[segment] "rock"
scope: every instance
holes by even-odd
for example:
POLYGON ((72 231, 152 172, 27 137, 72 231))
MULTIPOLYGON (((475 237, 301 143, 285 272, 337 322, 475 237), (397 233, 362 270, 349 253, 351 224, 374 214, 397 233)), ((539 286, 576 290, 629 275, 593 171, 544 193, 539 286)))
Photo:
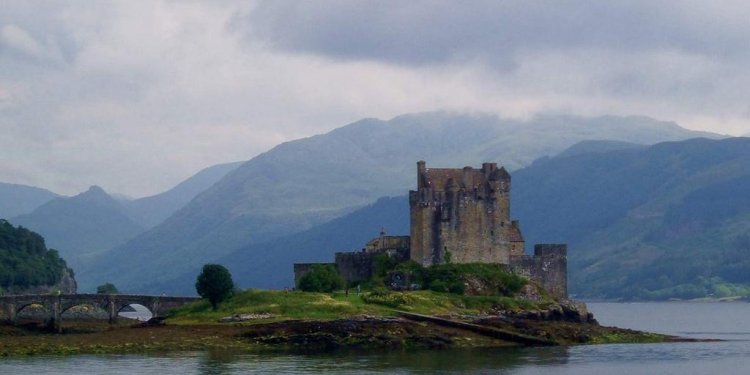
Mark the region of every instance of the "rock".
POLYGON ((239 322, 251 320, 268 319, 274 317, 274 315, 267 313, 262 313, 258 314, 236 314, 232 316, 222 318, 218 321, 224 323, 233 322, 239 322))

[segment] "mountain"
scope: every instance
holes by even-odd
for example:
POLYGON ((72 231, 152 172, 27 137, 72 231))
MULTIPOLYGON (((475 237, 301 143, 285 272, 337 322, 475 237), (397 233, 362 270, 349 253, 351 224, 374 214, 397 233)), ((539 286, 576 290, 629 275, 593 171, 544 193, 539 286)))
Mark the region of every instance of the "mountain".
MULTIPOLYGON (((408 197, 403 197, 384 197, 372 204, 338 218, 305 231, 266 242, 245 246, 218 260, 217 263, 226 265, 232 274, 236 285, 243 287, 270 288, 277 289, 294 286, 292 270, 294 263, 307 262, 331 262, 336 251, 353 251, 359 249, 368 241, 378 236, 381 229, 386 230, 389 235, 409 235, 409 214, 408 197)), ((184 273, 173 280, 144 286, 143 290, 154 293, 160 293, 165 290, 180 294, 189 295, 195 293, 194 285, 195 279, 200 271, 200 266, 184 273)))
POLYGON ((76 293, 76 285, 73 275, 73 271, 68 268, 65 261, 61 259, 55 250, 47 249, 43 238, 38 234, 21 227, 15 227, 5 220, 0 219, 0 294, 7 291, 13 294, 46 294, 57 290, 67 293, 76 293))
POLYGON ((564 242, 569 244, 570 283, 572 292, 585 297, 641 299, 688 298, 745 293, 744 285, 750 285, 750 150, 750 138, 729 138, 722 140, 697 139, 680 142, 669 142, 647 147, 592 154, 582 154, 545 159, 513 174, 513 216, 519 218, 528 243, 564 242))
POLYGON ((28 228, 44 236, 49 246, 59 250, 62 255, 73 269, 77 270, 85 259, 98 252, 104 251, 135 236, 143 231, 143 227, 129 218, 120 204, 99 187, 93 185, 89 190, 73 197, 59 197, 52 200, 35 209, 32 213, 15 217, 12 222, 28 228))
MULTIPOLYGON (((519 219, 530 250, 534 243, 553 242, 569 243, 570 289, 580 296, 588 297, 638 299, 690 298, 710 295, 723 296, 750 291, 750 193, 750 139, 732 138, 723 140, 698 139, 596 153, 563 153, 556 157, 542 159, 513 174, 512 217, 519 219)), ((245 287, 279 288, 292 285, 292 263, 312 261, 329 262, 336 251, 355 250, 376 235, 382 225, 392 234, 407 234, 409 230, 407 197, 381 198, 376 203, 309 230, 263 243, 244 246, 217 261, 230 267, 238 285, 245 287)), ((158 292, 160 288, 190 294, 192 281, 198 271, 197 267, 168 282, 149 286, 149 291, 158 292)), ((594 149, 602 148, 587 142, 594 149)))
POLYGON ((538 157, 555 154, 582 140, 605 139, 645 144, 669 140, 718 135, 689 131, 669 122, 662 122, 643 117, 605 117, 589 118, 566 116, 539 117, 528 121, 509 120, 489 115, 467 115, 443 113, 425 113, 400 116, 388 121, 365 119, 321 135, 285 143, 243 164, 156 227, 103 255, 80 273, 80 283, 90 288, 104 275, 116 275, 115 284, 132 290, 167 282, 206 262, 219 259, 236 249, 302 231, 368 204, 382 196, 401 195, 412 186, 415 162, 420 159, 428 160, 428 165, 454 166, 475 165, 487 160, 497 160, 512 169, 526 165, 538 157), (138 273, 129 272, 137 267, 138 273))
POLYGON ((168 191, 155 195, 138 199, 125 201, 121 201, 128 215, 141 225, 147 228, 150 228, 160 223, 190 201, 201 192, 207 189, 222 178, 227 174, 237 168, 243 162, 234 162, 211 166, 200 171, 194 175, 180 183, 168 191))
POLYGON ((611 151, 622 150, 646 147, 645 145, 629 142, 605 140, 586 140, 575 144, 557 155, 557 157, 568 157, 582 154, 595 153, 603 153, 611 151))
POLYGON ((53 192, 40 188, 22 185, 5 183, 0 183, 0 218, 9 218, 24 214, 30 213, 36 208, 45 203, 59 196, 53 192))

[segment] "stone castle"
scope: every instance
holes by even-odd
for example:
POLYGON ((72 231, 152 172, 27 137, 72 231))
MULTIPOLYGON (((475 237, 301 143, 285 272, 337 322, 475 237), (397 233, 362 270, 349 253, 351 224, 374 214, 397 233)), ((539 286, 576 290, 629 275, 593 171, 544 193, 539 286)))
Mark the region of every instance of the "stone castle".
MULTIPOLYGON (((493 263, 507 265, 508 269, 524 276, 543 287, 558 298, 567 298, 567 246, 562 244, 550 244, 534 245, 534 256, 524 255, 525 243, 518 221, 511 220, 510 205, 511 176, 503 167, 498 168, 496 163, 483 163, 481 169, 466 167, 461 169, 427 168, 425 161, 418 161, 417 166, 417 191, 409 191, 410 217, 410 236, 386 236, 382 230, 379 237, 368 242, 361 252, 336 252, 334 265, 348 283, 369 279, 373 275, 375 255, 384 254, 402 260, 410 259, 424 266, 447 263, 493 263)), ((294 264, 295 282, 307 272, 312 264, 294 264)))

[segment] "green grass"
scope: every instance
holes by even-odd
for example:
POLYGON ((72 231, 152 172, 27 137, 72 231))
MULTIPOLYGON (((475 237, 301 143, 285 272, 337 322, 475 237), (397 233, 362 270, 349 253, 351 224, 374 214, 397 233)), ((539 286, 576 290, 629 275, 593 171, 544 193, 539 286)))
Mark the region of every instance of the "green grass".
POLYGON ((265 322, 292 319, 312 319, 329 320, 361 315, 375 315, 379 316, 392 315, 391 310, 383 306, 372 304, 367 304, 355 293, 350 292, 347 297, 344 292, 324 293, 313 293, 297 291, 291 292, 249 289, 236 294, 229 300, 221 304, 217 311, 213 311, 208 301, 200 301, 172 311, 170 322, 180 324, 214 323, 223 317, 239 314, 254 314, 267 313, 273 315, 272 318, 250 322, 265 322))
POLYGON ((169 322, 179 324, 196 324, 217 323, 221 318, 237 314, 256 314, 267 313, 273 315, 272 318, 247 321, 247 324, 293 319, 306 319, 329 320, 365 315, 376 316, 396 316, 395 309, 430 315, 445 315, 449 314, 472 315, 484 313, 495 307, 511 310, 540 308, 546 303, 535 303, 503 296, 467 296, 429 291, 397 292, 377 292, 385 299, 369 298, 372 292, 363 292, 362 297, 351 291, 348 296, 342 291, 331 293, 320 293, 272 291, 251 289, 238 293, 229 300, 219 306, 218 311, 213 311, 208 301, 200 301, 172 311, 169 322))

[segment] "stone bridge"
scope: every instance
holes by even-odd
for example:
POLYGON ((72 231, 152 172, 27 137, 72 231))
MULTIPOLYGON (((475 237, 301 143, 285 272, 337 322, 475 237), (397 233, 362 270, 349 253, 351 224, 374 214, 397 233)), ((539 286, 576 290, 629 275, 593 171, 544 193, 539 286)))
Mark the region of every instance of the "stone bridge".
POLYGON ((148 309, 154 317, 163 317, 171 309, 191 303, 200 299, 196 297, 183 297, 115 294, 66 294, 61 295, 22 295, 0 296, 0 308, 7 322, 15 324, 19 313, 25 308, 31 305, 42 305, 49 314, 48 323, 58 331, 61 331, 61 319, 63 313, 73 307, 84 305, 100 307, 108 313, 110 323, 115 323, 119 312, 127 306, 138 304, 148 309))

